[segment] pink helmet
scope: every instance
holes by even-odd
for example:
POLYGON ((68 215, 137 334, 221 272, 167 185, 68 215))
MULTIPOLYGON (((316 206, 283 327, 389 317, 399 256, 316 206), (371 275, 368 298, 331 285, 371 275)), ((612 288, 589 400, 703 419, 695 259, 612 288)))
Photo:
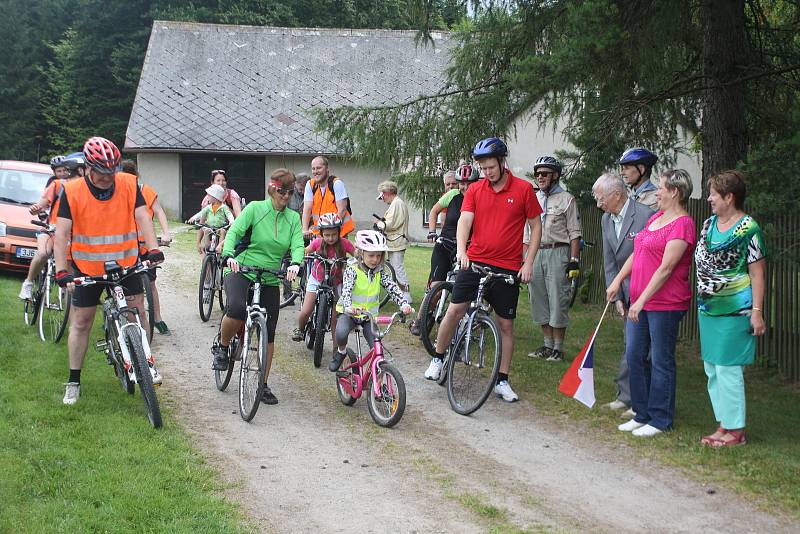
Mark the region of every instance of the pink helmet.
POLYGON ((382 233, 372 230, 362 230, 357 232, 355 241, 357 248, 363 251, 374 252, 384 252, 388 250, 386 238, 382 233))
POLYGON ((87 165, 98 172, 105 174, 115 173, 121 160, 121 155, 119 150, 113 142, 101 137, 92 137, 87 140, 83 148, 83 152, 85 159, 87 165))
POLYGON ((320 215, 318 222, 318 228, 320 231, 324 229, 331 229, 340 228, 342 225, 342 221, 338 214, 333 212, 320 215))

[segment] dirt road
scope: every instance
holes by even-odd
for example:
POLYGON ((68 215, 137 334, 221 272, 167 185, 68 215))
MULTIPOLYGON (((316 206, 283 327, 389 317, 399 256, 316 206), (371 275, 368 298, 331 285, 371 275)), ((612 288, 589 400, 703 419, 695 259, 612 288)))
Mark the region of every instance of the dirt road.
POLYGON ((158 336, 154 346, 165 380, 159 393, 174 407, 177 423, 189 430, 198 445, 230 484, 226 497, 240 504, 260 530, 267 532, 440 532, 532 531, 617 532, 623 531, 694 532, 717 528, 734 532, 798 532, 800 525, 759 512, 741 498, 719 489, 713 493, 699 483, 688 481, 674 469, 633 458, 627 449, 594 444, 589 436, 558 430, 526 400, 510 405, 492 398, 472 417, 459 416, 450 410, 444 389, 422 378, 428 359, 422 347, 401 327, 385 341, 404 377, 408 392, 408 405, 402 421, 392 430, 381 429, 372 422, 363 398, 350 408, 339 404, 332 375, 325 368, 314 369, 308 352, 289 338, 298 307, 281 310, 271 386, 281 402, 276 406, 262 405, 251 424, 238 418, 235 380, 224 394, 215 389, 210 364, 210 344, 221 316, 217 309, 208 323, 201 323, 197 310, 196 282, 200 259, 185 245, 169 249, 167 263, 159 276, 164 315, 174 332, 171 337, 158 336))

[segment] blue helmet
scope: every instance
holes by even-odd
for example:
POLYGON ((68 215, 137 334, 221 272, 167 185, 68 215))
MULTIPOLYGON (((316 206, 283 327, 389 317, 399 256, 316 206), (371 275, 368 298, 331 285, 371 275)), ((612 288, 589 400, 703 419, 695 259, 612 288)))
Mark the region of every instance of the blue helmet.
POLYGON ((472 156, 476 159, 495 157, 501 158, 507 156, 508 152, 507 146, 503 141, 496 137, 491 137, 478 142, 473 150, 472 156))
POLYGON ((562 172, 562 165, 555 157, 551 156, 542 156, 537 159, 534 165, 534 173, 541 167, 547 167, 553 169, 559 173, 559 176, 562 172))
POLYGON ((74 174, 77 168, 81 167, 85 165, 85 158, 83 152, 76 152, 63 157, 61 164, 74 174))
POLYGON ((642 164, 648 167, 653 167, 658 159, 657 155, 644 148, 638 147, 628 149, 623 153, 618 162, 619 165, 631 165, 642 164))

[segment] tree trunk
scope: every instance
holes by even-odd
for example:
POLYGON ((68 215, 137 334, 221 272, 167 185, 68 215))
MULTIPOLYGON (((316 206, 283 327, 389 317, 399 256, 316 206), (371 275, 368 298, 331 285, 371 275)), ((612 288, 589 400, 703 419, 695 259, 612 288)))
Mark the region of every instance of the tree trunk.
POLYGON ((744 0, 702 0, 700 14, 704 29, 703 42, 703 67, 706 85, 710 87, 705 93, 702 120, 702 190, 705 199, 708 193, 706 181, 708 177, 719 171, 735 167, 737 163, 745 159, 747 152, 747 136, 745 98, 745 84, 735 82, 747 73, 744 68, 748 63, 748 46, 745 25, 744 0))

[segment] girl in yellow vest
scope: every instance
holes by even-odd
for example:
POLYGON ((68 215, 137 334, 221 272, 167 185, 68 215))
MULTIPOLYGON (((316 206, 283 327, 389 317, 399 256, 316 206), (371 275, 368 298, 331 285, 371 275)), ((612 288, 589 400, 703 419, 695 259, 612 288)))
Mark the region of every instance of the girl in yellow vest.
MULTIPOLYGON (((386 289, 405 315, 414 312, 400 288, 387 271, 382 269, 386 252, 388 248, 385 236, 374 230, 357 231, 356 237, 357 259, 348 265, 344 273, 341 295, 336 308, 338 316, 335 333, 336 346, 329 368, 333 373, 339 369, 346 354, 348 336, 360 320, 359 313, 365 311, 377 316, 379 309, 379 297, 381 286, 386 289)), ((364 336, 370 347, 374 341, 371 322, 363 322, 362 327, 364 336)))

